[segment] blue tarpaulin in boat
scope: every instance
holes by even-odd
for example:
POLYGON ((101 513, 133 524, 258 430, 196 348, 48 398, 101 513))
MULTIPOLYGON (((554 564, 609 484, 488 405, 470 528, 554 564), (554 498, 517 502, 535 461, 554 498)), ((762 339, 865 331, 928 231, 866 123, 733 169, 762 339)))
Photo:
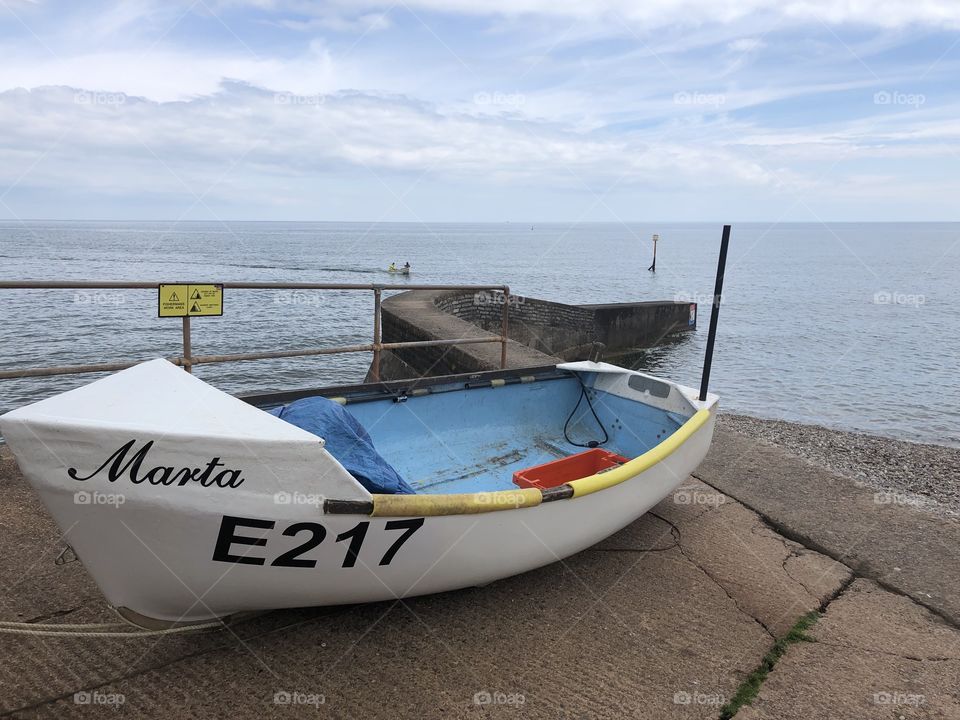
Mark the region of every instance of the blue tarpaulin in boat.
POLYGON ((323 397, 308 397, 268 411, 281 419, 325 439, 325 447, 362 486, 372 493, 397 494, 416 494, 413 489, 377 451, 370 437, 362 425, 339 404, 323 397))

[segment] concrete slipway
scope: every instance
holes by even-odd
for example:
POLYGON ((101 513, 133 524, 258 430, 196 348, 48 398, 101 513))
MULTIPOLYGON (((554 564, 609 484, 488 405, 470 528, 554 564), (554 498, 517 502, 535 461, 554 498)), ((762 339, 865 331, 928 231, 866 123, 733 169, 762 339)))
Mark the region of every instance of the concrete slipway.
MULTIPOLYGON (((926 514, 910 506, 877 503, 872 492, 777 448, 724 428, 721 420, 711 455, 692 478, 651 513, 594 548, 552 566, 482 588, 377 605, 273 612, 217 633, 128 639, 82 638, 0 635, 0 714, 13 716, 436 718, 441 717, 606 718, 716 718, 775 643, 807 612, 823 611, 801 642, 790 645, 738 718, 960 718, 960 523, 926 514)), ((0 619, 23 622, 110 622, 114 620, 79 562, 53 564, 63 545, 58 532, 6 454, 0 468, 0 619)))

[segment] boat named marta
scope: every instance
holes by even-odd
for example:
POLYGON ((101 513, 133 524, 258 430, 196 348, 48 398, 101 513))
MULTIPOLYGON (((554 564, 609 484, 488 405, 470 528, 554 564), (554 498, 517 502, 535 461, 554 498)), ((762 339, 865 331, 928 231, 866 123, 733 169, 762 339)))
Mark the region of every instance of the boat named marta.
POLYGON ((0 427, 22 470, 110 604, 132 623, 152 628, 199 622, 264 609, 379 601, 482 585, 563 559, 598 542, 637 519, 681 484, 703 459, 711 443, 718 399, 677 384, 609 364, 588 362, 405 381, 316 389, 243 398, 230 396, 164 360, 153 360, 1 416, 0 427))

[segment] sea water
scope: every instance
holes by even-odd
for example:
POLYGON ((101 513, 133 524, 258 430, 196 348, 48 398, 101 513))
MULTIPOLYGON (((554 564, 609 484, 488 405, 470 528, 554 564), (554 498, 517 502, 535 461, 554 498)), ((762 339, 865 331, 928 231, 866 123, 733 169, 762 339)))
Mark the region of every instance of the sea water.
MULTIPOLYGON (((936 443, 960 446, 960 312, 960 223, 865 223, 793 224, 734 223, 711 384, 725 410, 936 443)), ((651 223, 612 224, 486 223, 481 224, 244 222, 217 223, 0 221, 0 279, 203 281, 508 284, 513 294, 575 304, 675 299, 700 303, 699 327, 631 360, 636 367, 698 387, 721 232, 721 224, 651 223), (384 272, 390 262, 412 264, 409 280, 384 272), (656 273, 649 272, 653 233, 660 234, 656 273)), ((181 321, 157 317, 155 291, 0 290, 0 369, 177 356, 181 351, 181 321)), ((252 291, 226 290, 223 317, 192 320, 193 354, 218 354, 370 343, 373 334, 371 291, 252 291)), ((229 392, 269 391, 362 381, 371 360, 368 353, 199 366, 196 375, 229 392)), ((0 380, 0 412, 82 385, 98 375, 0 380)))

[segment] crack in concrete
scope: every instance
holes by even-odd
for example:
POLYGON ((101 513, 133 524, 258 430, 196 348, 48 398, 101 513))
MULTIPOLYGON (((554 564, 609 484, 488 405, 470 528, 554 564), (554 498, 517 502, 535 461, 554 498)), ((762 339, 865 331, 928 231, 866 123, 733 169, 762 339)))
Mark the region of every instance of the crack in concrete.
POLYGON ((621 552, 642 553, 665 552, 676 549, 678 545, 674 544, 668 547, 662 548, 652 547, 654 548, 590 548, 587 552, 621 552))
POLYGON ((789 551, 787 556, 782 561, 781 566, 785 574, 796 583, 815 601, 820 602, 820 596, 816 593, 801 580, 793 575, 786 566, 791 558, 802 558, 802 553, 798 552, 796 548, 787 547, 786 543, 791 541, 781 537, 785 547, 789 551))
POLYGON ((775 635, 766 624, 743 608, 738 599, 708 570, 689 555, 687 553, 683 547, 681 539, 681 532, 676 524, 651 511, 650 514, 664 522, 670 526, 672 534, 675 540, 675 546, 680 553, 684 558, 698 569, 721 590, 733 603, 737 610, 760 626, 771 638, 776 639, 775 635))
POLYGON ((92 602, 100 602, 100 598, 86 598, 79 604, 73 607, 53 611, 43 615, 36 616, 27 620, 19 621, 27 624, 42 623, 48 620, 62 617, 76 612, 92 602))
MULTIPOLYGON (((870 572, 870 564, 863 562, 852 564, 840 554, 819 543, 815 539, 793 530, 744 500, 729 493, 724 493, 757 515, 780 535, 810 550, 826 556, 842 564, 851 571, 850 582, 854 579, 861 578, 873 581, 881 588, 924 608, 953 628, 960 630, 960 623, 944 611, 913 596, 882 578, 877 572, 870 572)), ((693 477, 718 492, 722 492, 698 474, 690 473, 693 477)), ((844 588, 850 584, 848 581, 844 588)))
MULTIPOLYGON (((818 615, 822 617, 830 604, 844 593, 856 579, 852 571, 849 576, 843 581, 836 591, 823 601, 817 611, 818 615)), ((776 671, 776 666, 782 658, 786 656, 790 648, 785 648, 770 666, 766 668, 753 695, 752 699, 746 701, 745 705, 752 705, 753 701, 759 697, 763 685, 772 673, 776 671)), ((774 644, 761 661, 758 670, 764 668, 764 664, 779 645, 786 642, 793 630, 782 638, 774 640, 774 644)), ((725 708, 721 710, 720 720, 733 717, 742 709, 742 705, 738 705, 730 715, 725 708)), ((804 632, 804 641, 818 643, 822 642, 818 639, 809 637, 804 632)), ((737 695, 750 681, 750 675, 743 685, 737 690, 737 695)), ((754 675, 757 671, 750 674, 754 675)))
POLYGON ((855 574, 852 571, 843 581, 838 588, 822 601, 818 610, 821 614, 825 613, 829 605, 842 595, 855 582, 857 578, 855 574))
POLYGON ((960 657, 944 656, 923 657, 872 648, 868 648, 856 645, 846 643, 830 642, 822 640, 817 640, 818 644, 826 646, 872 654, 880 654, 910 661, 921 662, 941 662, 960 661, 960 657))
MULTIPOLYGON (((585 552, 634 552, 638 553, 659 552, 664 552, 675 549, 678 545, 677 539, 673 536, 672 525, 663 520, 653 512, 648 512, 651 516, 656 517, 667 524, 671 527, 670 536, 673 541, 668 547, 651 547, 647 548, 633 547, 614 547, 604 548, 593 546, 585 552)), ((656 540, 657 543, 664 539, 666 535, 662 534, 656 540)))
MULTIPOLYGON (((757 513, 757 522, 750 529, 750 534, 759 537, 774 539, 780 542, 787 554, 781 562, 781 567, 785 575, 797 584, 814 601, 819 604, 821 602, 820 595, 791 573, 786 566, 790 558, 800 558, 804 553, 815 552, 781 535, 776 529, 766 522, 762 516, 757 513), (800 545, 794 548, 790 545, 800 545)), ((722 506, 715 508, 718 512, 722 512, 722 506)))

